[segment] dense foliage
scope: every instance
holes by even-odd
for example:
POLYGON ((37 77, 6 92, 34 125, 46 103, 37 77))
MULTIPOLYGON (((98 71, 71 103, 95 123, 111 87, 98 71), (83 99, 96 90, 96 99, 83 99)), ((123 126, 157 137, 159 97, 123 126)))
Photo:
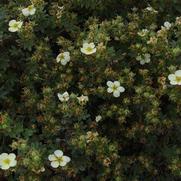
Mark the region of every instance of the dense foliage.
MULTIPOLYGON (((9 169, 0 169, 0 175, 10 181, 111 181, 176 181, 181 179, 181 164, 180 160, 181 152, 180 144, 181 128, 181 86, 172 82, 168 76, 181 69, 180 53, 181 41, 181 4, 180 0, 63 0, 0 0, 0 7, 0 132, 0 138, 1 144, 0 153, 12 153, 16 155, 17 164, 9 169), (56 150, 60 150, 72 160, 65 165, 54 169, 51 165, 49 157, 56 150), (112 83, 110 81, 119 81, 122 89, 118 94, 112 94, 108 87, 112 83), (95 44, 94 53, 88 55, 80 48, 84 48, 85 42, 95 44), (32 15, 22 10, 32 4, 36 10, 32 15), (14 22, 8 23, 12 20, 20 21, 23 25, 10 27, 14 22), (64 63, 59 61, 65 51, 68 58, 64 63), (64 92, 68 98, 61 97, 64 92)), ((181 81, 181 79, 177 77, 177 81, 181 81)))

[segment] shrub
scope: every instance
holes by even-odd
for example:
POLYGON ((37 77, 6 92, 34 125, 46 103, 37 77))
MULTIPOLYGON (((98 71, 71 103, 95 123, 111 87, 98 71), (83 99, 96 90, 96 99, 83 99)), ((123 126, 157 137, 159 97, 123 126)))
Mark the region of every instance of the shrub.
POLYGON ((179 1, 161 1, 156 0, 145 2, 138 0, 133 1, 121 0, 86 0, 39 0, 25 1, 21 0, 11 1, 2 0, 0 4, 0 44, 1 48, 0 63, 0 105, 1 109, 0 120, 0 137, 2 145, 0 149, 0 156, 1 176, 9 180, 30 181, 48 180, 53 181, 65 180, 86 181, 96 180, 101 181, 175 181, 181 178, 180 166, 180 119, 181 101, 180 86, 181 80, 180 71, 181 19, 178 15, 181 7, 179 1))

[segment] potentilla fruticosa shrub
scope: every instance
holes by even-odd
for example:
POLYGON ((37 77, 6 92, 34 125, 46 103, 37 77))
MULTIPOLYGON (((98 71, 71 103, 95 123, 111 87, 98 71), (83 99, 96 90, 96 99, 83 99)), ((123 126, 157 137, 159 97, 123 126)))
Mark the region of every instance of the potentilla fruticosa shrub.
MULTIPOLYGON (((0 174, 2 178, 11 181, 104 181, 175 181, 180 180, 181 174, 180 150, 181 92, 181 61, 180 57, 181 33, 181 17, 175 15, 177 10, 169 14, 165 4, 160 1, 143 2, 138 0, 134 1, 102 0, 55 0, 51 1, 39 0, 14 0, 10 1, 2 0, 0 4, 0 109, 0 174)), ((175 1, 174 8, 179 1, 175 1)))

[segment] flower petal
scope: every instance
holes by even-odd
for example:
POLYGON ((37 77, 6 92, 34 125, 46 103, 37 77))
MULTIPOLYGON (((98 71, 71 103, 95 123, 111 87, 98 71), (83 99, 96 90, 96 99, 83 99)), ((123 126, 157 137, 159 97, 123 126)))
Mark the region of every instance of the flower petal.
POLYGON ((114 91, 113 94, 114 97, 119 97, 120 95, 120 91, 116 90, 118 91, 114 91))
POLYGON ((90 43, 89 46, 90 47, 93 49, 95 48, 95 44, 94 43, 90 43))
POLYGON ((48 157, 49 161, 56 161, 57 159, 55 155, 54 154, 50 154, 48 157))
POLYGON ((64 59, 68 62, 70 61, 70 53, 68 52, 64 52, 63 55, 64 55, 64 59))
POLYGON ((4 164, 0 166, 0 167, 2 170, 6 170, 10 168, 9 164, 4 164))
POLYGON ((58 161, 53 161, 52 160, 51 165, 53 168, 58 168, 60 164, 59 163, 58 161))
POLYGON ((10 20, 9 22, 9 26, 13 26, 14 24, 15 22, 16 24, 16 20, 10 20))
POLYGON ((10 26, 8 30, 11 32, 15 32, 18 31, 18 28, 11 27, 10 26))
POLYGON ((109 87, 108 89, 107 87, 107 92, 110 93, 114 92, 113 91, 113 89, 109 87))
POLYGON ((70 162, 71 161, 70 157, 66 156, 62 156, 62 160, 65 162, 70 162))
POLYGON ((60 157, 64 156, 63 155, 63 152, 61 150, 58 150, 54 151, 55 156, 60 157))
POLYGON ((144 59, 143 61, 142 59, 140 62, 141 65, 144 65, 145 63, 144 59))
POLYGON ((118 87, 118 89, 120 92, 124 92, 125 90, 126 89, 122 86, 118 87))
POLYGON ((60 58, 57 56, 56 60, 58 64, 60 62, 60 58))
POLYGON ((92 51, 92 55, 94 53, 96 53, 97 49, 95 47, 92 51))
POLYGON ((171 80, 170 83, 172 85, 177 85, 177 81, 173 80, 171 80))
POLYGON ((168 77, 169 80, 171 81, 176 79, 176 78, 175 74, 170 74, 168 77))
POLYGON ((17 162, 16 160, 11 160, 9 165, 12 167, 16 166, 17 162))
POLYGON ((62 58, 61 63, 62 65, 66 65, 67 64, 67 60, 63 59, 62 58))
POLYGON ((121 86, 120 85, 120 82, 118 81, 114 81, 114 85, 117 87, 121 86))
POLYGON ((147 53, 145 55, 145 59, 150 59, 151 55, 147 53))
POLYGON ((90 50, 92 51, 88 51, 85 49, 84 48, 81 52, 87 55, 90 55, 96 52, 96 49, 90 50))
POLYGON ((64 56, 70 57, 68 56, 70 56, 70 52, 64 52, 64 56))
POLYGON ((145 63, 149 63, 150 61, 149 57, 148 59, 145 59, 145 63))
POLYGON ((17 156, 13 153, 11 153, 8 155, 9 159, 14 160, 16 157, 17 156))
POLYGON ((57 95, 59 100, 61 101, 65 100, 63 98, 63 95, 59 93, 57 95))
POLYGON ((64 92, 63 95, 63 97, 64 101, 68 101, 69 99, 69 93, 68 92, 64 92))
POLYGON ((112 81, 107 81, 107 86, 109 87, 113 87, 113 85, 114 85, 112 81))
POLYGON ((84 44, 83 42, 83 48, 85 48, 89 47, 89 43, 85 42, 84 44))
POLYGON ((29 10, 27 9, 29 8, 25 8, 23 9, 22 10, 22 14, 25 16, 29 16, 30 14, 29 10))
POLYGON ((177 70, 175 73, 176 76, 181 77, 181 70, 177 70))
POLYGON ((85 49, 83 48, 81 48, 81 51, 84 55, 85 53, 85 49))
POLYGON ((30 6, 29 7, 29 13, 30 15, 34 15, 36 11, 36 8, 32 5, 30 6))
POLYGON ((5 159, 9 156, 8 155, 7 153, 3 153, 1 154, 0 155, 0 160, 5 159))
POLYGON ((18 24, 18 28, 20 29, 22 27, 23 23, 24 22, 19 21, 18 24))
POLYGON ((58 164, 63 167, 64 166, 68 163, 64 161, 62 161, 58 164))

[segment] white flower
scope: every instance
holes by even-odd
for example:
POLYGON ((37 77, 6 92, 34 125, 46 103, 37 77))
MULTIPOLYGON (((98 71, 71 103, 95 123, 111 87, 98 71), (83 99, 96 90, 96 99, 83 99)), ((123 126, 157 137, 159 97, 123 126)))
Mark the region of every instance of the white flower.
POLYGON ((115 82, 109 81, 107 81, 107 87, 108 85, 107 92, 109 93, 113 93, 114 98, 115 97, 119 97, 121 95, 119 94, 125 91, 125 88, 122 86, 120 86, 120 82, 118 81, 113 81, 115 82))
POLYGON ((11 32, 16 32, 20 30, 23 24, 23 22, 22 21, 10 20, 9 23, 9 29, 7 29, 11 32))
POLYGON ((81 52, 84 54, 88 55, 92 54, 96 52, 96 48, 94 43, 83 43, 83 47, 81 48, 81 52))
POLYGON ((6 170, 10 168, 11 167, 17 166, 16 165, 17 163, 16 159, 16 155, 14 153, 6 154, 8 153, 3 153, 1 154, 0 155, 0 168, 4 170, 6 170))
POLYGON ((83 105, 87 103, 89 100, 88 96, 80 95, 82 96, 78 97, 77 98, 79 102, 79 104, 83 105))
POLYGON ((176 70, 174 74, 170 74, 168 77, 169 81, 170 79, 170 84, 173 85, 181 85, 181 70, 177 70, 177 72, 176 70))
POLYGON ((146 10, 151 11, 152 11, 153 8, 151 7, 147 7, 146 10))
POLYGON ((70 60, 70 53, 68 52, 65 52, 61 53, 57 56, 56 61, 57 59, 57 63, 61 62, 62 65, 66 65, 70 60))
POLYGON ((22 13, 25 17, 26 16, 34 15, 36 11, 36 7, 35 9, 34 5, 31 5, 26 8, 22 9, 22 13))
POLYGON ((142 30, 138 32, 138 35, 142 37, 146 36, 146 35, 149 31, 146 29, 142 29, 142 30))
POLYGON ((63 102, 67 102, 69 99, 69 93, 67 91, 62 94, 58 93, 57 95, 60 101, 63 102))
POLYGON ((172 24, 167 21, 164 23, 164 27, 168 30, 171 28, 172 24))
POLYGON ((99 122, 102 118, 102 116, 101 115, 97 115, 95 119, 96 122, 99 122))
POLYGON ((70 160, 70 157, 66 156, 64 156, 62 151, 61 150, 58 150, 54 151, 54 153, 49 155, 48 158, 50 162, 51 160, 51 166, 54 168, 58 168, 59 166, 63 167, 64 166, 69 162, 70 162, 71 158, 70 160))
POLYGON ((146 54, 140 55, 136 57, 136 60, 140 61, 140 64, 143 65, 146 63, 149 63, 151 59, 151 55, 147 53, 146 54))
POLYGON ((146 8, 146 10, 152 12, 157 13, 159 11, 157 11, 152 7, 150 6, 146 8))

